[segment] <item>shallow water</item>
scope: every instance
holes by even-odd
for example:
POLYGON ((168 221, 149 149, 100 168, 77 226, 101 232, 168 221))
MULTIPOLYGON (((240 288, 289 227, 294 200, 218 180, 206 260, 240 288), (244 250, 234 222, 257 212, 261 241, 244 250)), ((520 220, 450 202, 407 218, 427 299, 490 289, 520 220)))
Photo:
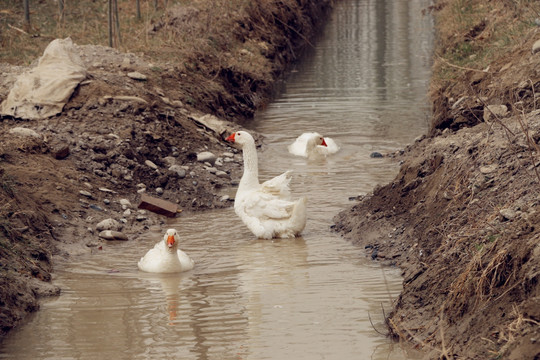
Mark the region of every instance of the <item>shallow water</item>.
POLYGON ((381 267, 365 257, 364 249, 355 247, 330 230, 333 215, 351 204, 349 197, 370 191, 376 184, 385 183, 394 177, 399 167, 393 160, 369 157, 374 150, 383 153, 400 149, 427 130, 427 109, 426 93, 432 37, 431 19, 420 14, 429 1, 386 0, 344 0, 337 3, 334 12, 321 37, 283 85, 283 93, 248 126, 266 135, 265 145, 259 153, 261 181, 293 168, 295 176, 291 185, 295 196, 308 195, 308 222, 302 238, 270 241, 255 239, 231 209, 182 216, 134 241, 105 244, 104 249, 60 265, 55 273, 55 283, 63 289, 62 295, 44 302, 40 311, 30 317, 28 322, 5 338, 0 347, 0 359, 164 359, 412 359, 416 355, 377 333, 373 327, 385 332, 382 309, 391 310, 390 301, 399 295, 402 280, 398 269, 381 267), (155 275, 138 272, 136 263, 169 226, 177 228, 182 236, 181 247, 197 262, 194 271, 172 275, 155 275), (287 154, 287 146, 304 131, 317 131, 334 139, 341 147, 340 152, 321 161, 310 161, 287 154))

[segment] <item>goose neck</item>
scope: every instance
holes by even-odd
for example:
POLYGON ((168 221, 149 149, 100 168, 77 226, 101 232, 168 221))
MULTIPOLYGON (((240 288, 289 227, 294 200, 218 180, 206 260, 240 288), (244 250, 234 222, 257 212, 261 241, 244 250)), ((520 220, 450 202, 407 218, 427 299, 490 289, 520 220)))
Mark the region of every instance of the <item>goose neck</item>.
POLYGON ((243 150, 244 171, 239 187, 251 187, 259 185, 258 176, 258 160, 255 145, 253 144, 246 144, 243 150))

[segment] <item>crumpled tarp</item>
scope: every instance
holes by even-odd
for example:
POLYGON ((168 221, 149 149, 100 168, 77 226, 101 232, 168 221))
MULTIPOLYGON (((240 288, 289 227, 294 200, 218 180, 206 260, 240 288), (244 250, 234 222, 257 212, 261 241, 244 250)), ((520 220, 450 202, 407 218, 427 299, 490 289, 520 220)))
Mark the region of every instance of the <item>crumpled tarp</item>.
POLYGON ((70 38, 53 40, 45 50, 36 67, 22 74, 18 77, 6 99, 0 106, 0 115, 26 119, 43 119, 60 113, 76 87, 80 82, 86 78, 86 69, 70 38))

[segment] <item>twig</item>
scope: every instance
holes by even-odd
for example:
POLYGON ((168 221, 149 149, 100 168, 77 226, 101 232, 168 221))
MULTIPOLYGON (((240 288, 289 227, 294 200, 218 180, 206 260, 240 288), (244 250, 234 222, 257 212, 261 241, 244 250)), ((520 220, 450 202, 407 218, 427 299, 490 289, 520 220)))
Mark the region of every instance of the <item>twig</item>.
POLYGON ((376 328, 373 323, 369 312, 368 310, 368 318, 373 329, 379 334, 383 336, 387 336, 388 335, 381 332, 377 329, 376 328))
POLYGON ((24 34, 29 35, 30 35, 30 34, 23 30, 17 27, 13 26, 9 24, 8 23, 8 27, 9 27, 24 34))
POLYGON ((282 21, 282 20, 274 16, 274 19, 281 23, 283 25, 295 32, 298 35, 310 46, 314 48, 316 47, 305 37, 305 36, 295 29, 282 21))
POLYGON ((485 73, 490 73, 489 71, 476 69, 463 67, 453 64, 448 61, 442 57, 440 55, 436 54, 437 57, 446 64, 451 67, 457 68, 463 70, 469 71, 473 71, 485 73))

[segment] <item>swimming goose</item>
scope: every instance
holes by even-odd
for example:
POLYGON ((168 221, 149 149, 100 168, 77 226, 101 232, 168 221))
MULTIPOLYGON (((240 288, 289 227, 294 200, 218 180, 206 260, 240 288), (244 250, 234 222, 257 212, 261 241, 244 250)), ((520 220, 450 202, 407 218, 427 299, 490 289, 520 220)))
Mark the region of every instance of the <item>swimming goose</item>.
POLYGON ((325 157, 330 154, 336 153, 339 149, 339 147, 333 139, 323 136, 316 132, 306 132, 299 136, 294 143, 288 146, 288 151, 292 154, 298 156, 306 157, 310 159, 325 157))
POLYGON ((295 201, 291 200, 289 185, 291 178, 291 170, 260 184, 258 176, 258 158, 254 139, 248 132, 239 131, 230 135, 226 140, 239 145, 243 150, 244 170, 236 195, 234 205, 235 212, 252 232, 259 238, 267 239, 276 238, 291 238, 299 235, 306 225, 306 203, 307 199, 303 197, 295 201))
POLYGON ((191 270, 194 266, 194 261, 184 252, 178 248, 179 236, 175 229, 168 229, 165 234, 162 241, 160 241, 142 257, 138 263, 138 268, 143 271, 154 273, 173 273, 191 270))

